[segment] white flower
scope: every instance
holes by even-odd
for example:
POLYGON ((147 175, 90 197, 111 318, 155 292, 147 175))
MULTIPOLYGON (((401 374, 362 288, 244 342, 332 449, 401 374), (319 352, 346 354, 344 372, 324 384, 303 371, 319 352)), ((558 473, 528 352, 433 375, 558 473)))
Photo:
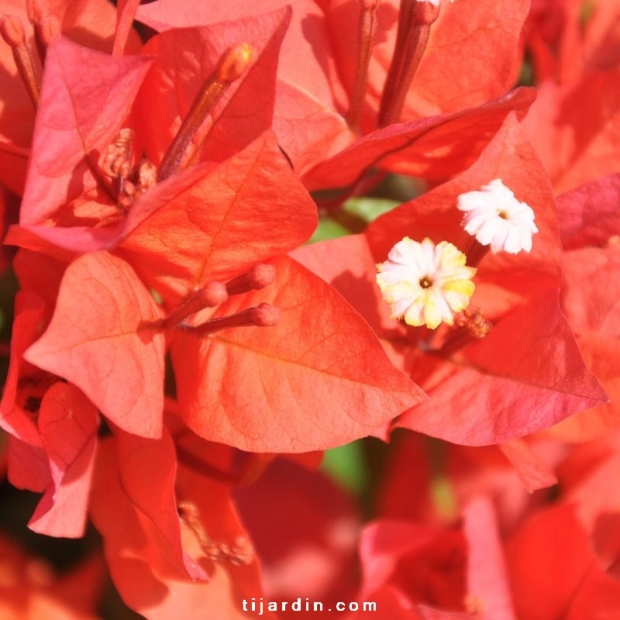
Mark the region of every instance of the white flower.
POLYGON ((511 190, 505 186, 500 179, 495 179, 478 191, 474 191, 462 194, 458 197, 457 204, 458 209, 466 213, 463 222, 466 232, 474 236, 481 245, 490 245, 493 253, 503 251, 514 254, 522 250, 529 252, 532 247, 532 237, 538 230, 534 222, 535 217, 534 212, 530 206, 523 202, 518 201, 511 190))
POLYGON ((387 261, 377 265, 379 272, 376 277, 383 298, 391 307, 393 318, 403 318, 407 324, 414 326, 425 325, 433 330, 442 322, 452 325, 454 321, 454 314, 466 308, 476 287, 471 280, 477 270, 466 266, 466 256, 450 243, 443 241, 436 246, 430 239, 426 238, 420 243, 405 237, 390 250, 387 261))

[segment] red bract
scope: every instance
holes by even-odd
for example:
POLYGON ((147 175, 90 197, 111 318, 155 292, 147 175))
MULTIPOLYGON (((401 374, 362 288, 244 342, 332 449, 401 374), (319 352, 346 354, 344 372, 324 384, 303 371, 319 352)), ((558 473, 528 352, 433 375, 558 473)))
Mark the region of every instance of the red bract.
POLYGON ((246 272, 255 265, 294 248, 304 242, 315 230, 317 218, 316 207, 280 152, 272 133, 266 132, 246 148, 217 166, 204 163, 153 188, 144 199, 133 206, 124 225, 116 235, 117 252, 133 265, 143 280, 160 294, 169 308, 174 307, 190 294, 214 280, 227 281, 246 272))
POLYGON ((161 440, 153 441, 128 437, 124 440, 124 460, 114 462, 123 455, 115 456, 114 440, 108 440, 103 446, 95 483, 92 506, 94 523, 104 538, 106 556, 112 576, 119 591, 128 605, 149 619, 166 618, 173 614, 191 615, 198 609, 216 609, 227 618, 241 618, 248 614, 241 611, 241 600, 261 596, 258 571, 252 548, 234 512, 227 488, 182 469, 175 474, 176 466, 169 436, 165 435, 161 440), (165 474, 165 486, 158 488, 160 481, 149 473, 152 467, 165 474), (190 575, 203 581, 198 583, 187 576, 187 567, 191 568, 190 575), (182 565, 186 567, 184 577, 178 572, 182 565), (183 563, 179 564, 179 550, 183 553, 183 563), (230 596, 233 589, 238 595, 230 596))
POLYGON ((20 217, 20 226, 12 230, 8 242, 67 257, 71 255, 55 246, 74 252, 104 249, 124 233, 124 215, 130 206, 143 214, 147 205, 138 206, 145 193, 155 185, 158 165, 160 185, 170 176, 196 160, 222 161, 254 140, 270 125, 273 103, 273 82, 279 44, 287 24, 287 11, 280 11, 258 20, 227 24, 216 30, 206 28, 163 34, 151 40, 147 49, 157 54, 146 79, 151 60, 145 56, 109 57, 74 45, 60 38, 50 47, 34 143, 35 153, 20 217), (222 88, 221 97, 207 96, 211 103, 191 122, 201 127, 184 142, 169 144, 176 133, 181 133, 181 117, 190 118, 190 105, 199 92, 206 93, 222 88), (183 55, 178 44, 178 37, 191 43, 191 53, 183 55), (145 148, 148 161, 136 163, 133 153, 145 148), (113 157, 110 162, 101 154, 124 158, 118 171, 113 157), (240 63, 241 74, 230 73, 231 61, 240 63), (127 128, 128 123, 136 128, 135 136, 127 128), (129 114, 135 99, 134 113, 130 122, 129 114), (144 86, 135 100, 143 78, 144 86))
POLYGON ((403 435, 402 431, 394 433, 393 444, 381 482, 376 513, 383 518, 414 520, 433 525, 451 524, 457 516, 459 507, 468 505, 483 495, 492 497, 501 532, 511 533, 529 511, 546 501, 546 494, 533 492, 557 483, 554 472, 566 456, 569 448, 553 442, 530 439, 514 440, 501 446, 474 447, 443 444, 414 433, 403 435))
POLYGON ((473 164, 513 110, 521 117, 533 101, 534 92, 530 89, 518 89, 496 100, 472 109, 393 125, 375 131, 361 138, 344 150, 311 170, 304 177, 305 183, 312 189, 347 186, 361 180, 363 173, 374 166, 379 169, 436 180, 441 180, 451 177, 473 164))
MULTIPOLYGON (((294 4, 291 25, 285 38, 278 64, 276 95, 273 126, 285 151, 300 171, 345 147, 352 140, 352 135, 343 118, 336 108, 329 77, 335 72, 322 12, 313 0, 298 0, 294 4), (322 55, 317 59, 317 51, 322 55)), ((139 6, 137 18, 160 32, 173 28, 183 28, 201 23, 212 24, 284 7, 288 3, 282 0, 265 0, 255 7, 250 5, 244 0, 234 0, 224 3, 177 3, 165 1, 139 6)))
POLYGON ((472 614, 476 614, 487 620, 516 620, 517 616, 514 610, 503 549, 493 502, 487 497, 479 497, 466 504, 463 510, 464 523, 463 528, 468 545, 467 597, 465 603, 467 610, 472 614))
MULTIPOLYGON (((520 31, 528 10, 528 2, 521 0, 484 0, 468 6, 444 1, 439 2, 439 16, 431 25, 429 39, 407 95, 402 117, 407 120, 455 112, 475 107, 504 94, 514 84, 518 71, 518 46, 520 31), (495 24, 489 31, 489 23, 495 24)), ((318 0, 325 10, 325 18, 339 78, 350 97, 353 93, 360 42, 360 31, 350 26, 358 23, 360 10, 364 3, 347 0, 318 0)), ((406 3, 400 3, 396 0, 387 0, 377 4, 377 37, 370 62, 365 131, 377 128, 377 116, 390 62, 395 55, 403 54, 403 48, 395 52, 397 12, 406 10, 406 3)))
MULTIPOLYGON (((226 52, 242 43, 251 44, 252 54, 247 70, 237 79, 231 81, 224 95, 212 108, 208 140, 201 152, 195 157, 195 161, 223 161, 250 143, 272 125, 276 71, 281 43, 290 21, 290 10, 283 9, 257 17, 241 19, 231 22, 198 28, 188 28, 166 32, 152 38, 143 49, 143 53, 155 55, 153 67, 146 77, 134 111, 135 126, 150 161, 159 164, 179 129, 180 120, 186 118, 198 93, 226 52)), ((189 25, 200 23, 195 20, 189 25)))
POLYGON ((507 544, 506 555, 512 587, 515 610, 518 617, 539 620, 560 616, 570 620, 577 620, 588 617, 594 618, 615 617, 620 609, 620 590, 616 580, 605 573, 594 556, 584 531, 577 520, 572 506, 559 506, 540 513, 507 544))
MULTIPOLYGON (((178 578, 191 578, 197 580, 207 580, 207 575, 197 562, 183 549, 181 527, 175 493, 177 466, 175 447, 169 434, 165 432, 160 440, 155 441, 126 434, 118 430, 115 434, 116 466, 107 460, 107 453, 103 454, 104 465, 112 469, 111 479, 116 476, 114 469, 118 469, 118 482, 124 496, 119 502, 129 503, 133 511, 144 540, 148 541, 147 552, 150 567, 155 573, 178 578)), ((94 501, 95 516, 100 513, 99 502, 94 501)), ((106 522, 103 526, 104 533, 110 525, 106 522)), ((110 450, 109 446, 103 449, 110 450)), ((108 482, 113 485, 117 482, 108 482)))
POLYGON ((558 469, 561 488, 560 499, 564 505, 572 507, 577 517, 602 568, 610 575, 617 579, 620 567, 620 539, 618 535, 620 522, 620 495, 615 491, 614 481, 620 460, 618 431, 576 447, 558 469))
POLYGON ((64 266, 23 251, 15 260, 15 268, 23 289, 17 296, 10 366, 0 409, 2 413, 0 425, 11 434, 8 445, 9 476, 13 484, 21 488, 45 492, 29 524, 33 530, 55 536, 78 537, 84 534, 87 502, 89 492, 98 423, 98 416, 94 405, 73 385, 64 383, 59 377, 34 367, 23 359, 24 352, 38 337, 49 321, 59 282, 64 266))
POLYGON ((37 507, 29 523, 32 530, 49 535, 63 537, 79 537, 83 535, 86 527, 86 514, 96 447, 96 434, 99 426, 97 412, 94 405, 73 385, 57 382, 47 391, 41 403, 38 420, 43 446, 49 459, 52 482, 37 507))
POLYGON ((32 294, 22 292, 16 296, 15 311, 16 315, 13 326, 13 337, 11 341, 11 359, 0 408, 2 415, 0 422, 4 430, 28 443, 41 447, 41 442, 36 423, 28 412, 29 405, 40 404, 40 400, 50 385, 50 378, 43 376, 39 369, 34 368, 23 360, 23 354, 39 335, 39 324, 45 314, 43 301, 32 294))
POLYGON ((370 524, 363 532, 360 544, 360 554, 363 570, 363 583, 361 598, 372 601, 373 592, 385 590, 386 586, 395 591, 402 609, 417 609, 422 618, 433 618, 425 612, 440 614, 434 617, 443 618, 441 611, 456 612, 463 611, 467 587, 465 581, 467 554, 465 537, 461 531, 436 528, 414 523, 385 520, 370 524), (433 607, 432 611, 424 608, 433 607))
POLYGON ((532 18, 527 32, 539 85, 539 95, 525 122, 525 126, 547 169, 557 190, 566 191, 619 169, 618 148, 620 137, 617 130, 617 121, 620 110, 618 103, 619 42, 616 26, 619 10, 615 2, 598 3, 588 7, 579 2, 555 2, 550 6, 538 9, 550 27, 546 28, 532 18))
MULTIPOLYGON (((392 121, 378 121, 377 116, 382 90, 387 101, 398 98, 393 85, 389 86, 385 78, 391 57, 403 57, 405 45, 401 40, 398 51, 394 49, 398 9, 395 1, 381 3, 374 17, 374 25, 365 31, 360 21, 360 10, 365 3, 346 0, 320 3, 297 2, 293 8, 292 26, 285 39, 278 74, 274 128, 282 145, 300 176, 354 140, 360 121, 363 133, 400 120, 400 111, 392 121), (368 94, 356 85, 367 72, 368 94), (369 67, 365 69, 361 56, 363 49, 369 54, 369 67)), ((440 10, 433 6, 420 8, 434 13, 428 41, 418 41, 418 53, 422 55, 403 112, 404 120, 454 112, 479 105, 504 93, 513 82, 517 72, 517 47, 519 32, 527 11, 527 2, 485 1, 465 8, 443 2, 440 10), (494 23, 496 36, 489 36, 488 23, 494 23), (478 62, 486 68, 483 72, 475 69, 478 62)), ((250 11, 245 2, 235 1, 217 6, 185 7, 176 3, 162 1, 138 10, 138 18, 159 30, 240 17, 250 11)), ((269 8, 285 4, 280 0, 268 3, 269 8)), ((368 13, 374 15, 374 3, 368 3, 368 13)), ((409 11, 404 2, 401 12, 409 11)))
POLYGON ((554 436, 568 441, 582 441, 601 435, 618 426, 620 386, 619 364, 620 360, 615 342, 620 332, 620 314, 618 310, 619 290, 616 275, 620 267, 620 250, 617 243, 620 227, 617 211, 619 191, 617 174, 599 180, 562 195, 557 202, 560 210, 562 242, 567 249, 564 259, 564 279, 562 293, 562 307, 572 328, 575 332, 586 362, 599 379, 610 397, 610 402, 568 419, 549 432, 554 436))
MULTIPOLYGON (((66 0, 52 0, 48 3, 38 3, 38 12, 43 8, 43 13, 35 12, 32 16, 34 20, 33 26, 29 26, 25 0, 5 0, 2 7, 2 13, 15 16, 20 19, 26 31, 25 45, 31 55, 35 68, 40 72, 40 62, 37 51, 41 38, 33 36, 33 30, 40 30, 42 24, 49 24, 51 20, 59 26, 60 31, 75 41, 95 49, 107 50, 111 49, 111 39, 114 33, 115 21, 115 11, 106 0, 83 0, 67 2, 66 0)), ((5 95, 0 104, 2 111, 2 121, 0 125, 0 180, 17 193, 21 195, 25 179, 27 161, 33 131, 35 112, 33 105, 19 75, 10 47, 2 41, 0 45, 0 92, 5 95)))
POLYGON ((265 452, 302 452, 330 447, 370 434, 407 407, 407 402, 419 402, 423 397, 419 389, 390 364, 370 328, 332 288, 291 259, 283 258, 273 262, 278 274, 276 283, 259 292, 234 297, 220 308, 218 315, 234 315, 250 305, 269 302, 280 309, 281 317, 278 325, 269 327, 247 327, 221 332, 205 338, 179 333, 173 342, 172 353, 176 372, 181 411, 189 427, 204 438, 229 444, 245 450, 265 452))
MULTIPOLYGON (((200 326, 195 322, 178 330, 172 348, 182 414, 191 428, 204 438, 255 451, 303 451, 320 449, 367 435, 421 398, 419 390, 389 364, 371 331, 336 292, 292 261, 281 259, 275 263, 277 281, 263 291, 237 294, 209 316, 212 322, 269 302, 282 312, 278 326, 239 329, 212 336, 182 334, 183 329, 200 326)), ((267 134, 245 150, 205 175, 200 165, 177 178, 183 191, 173 186, 174 178, 151 191, 153 200, 146 215, 138 203, 126 220, 127 234, 118 251, 139 269, 148 284, 162 294, 174 317, 205 285, 242 275, 252 265, 299 244, 314 229, 315 209, 267 134), (274 184, 279 183, 280 198, 272 198, 274 184)), ((163 336, 155 334, 158 311, 152 299, 125 262, 103 253, 83 256, 70 267, 63 282, 54 318, 44 337, 28 352, 28 359, 43 368, 55 370, 82 388, 109 419, 125 430, 147 437, 157 437, 161 429, 163 370, 163 336)), ((186 314, 164 327, 174 329, 186 314)))
POLYGON ((467 505, 463 512, 463 526, 457 530, 432 529, 415 523, 380 521, 369 526, 362 536, 361 551, 366 584, 375 587, 382 584, 384 595, 386 584, 398 596, 400 608, 411 609, 414 605, 422 618, 451 618, 446 612, 452 608, 468 612, 455 618, 476 616, 488 620, 511 620, 521 618, 546 620, 553 617, 564 617, 576 620, 585 617, 614 617, 620 608, 620 589, 616 581, 602 570, 590 549, 586 535, 576 518, 572 506, 559 506, 541 511, 521 527, 505 544, 499 535, 492 502, 486 497, 480 497, 467 505), (421 606, 418 601, 430 599, 434 610, 421 606))
MULTIPOLYGON (((429 394, 430 400, 411 409, 395 424, 459 443, 477 445, 501 442, 546 428, 567 416, 604 401, 605 397, 597 381, 585 366, 571 330, 560 310, 559 301, 561 250, 558 235, 555 203, 546 175, 515 120, 509 117, 501 130, 475 163, 466 173, 381 217, 371 224, 363 238, 333 241, 332 246, 357 244, 357 252, 348 251, 354 273, 367 273, 356 283, 360 290, 351 300, 378 331, 378 335, 390 343, 391 355, 429 394), (484 255, 475 277, 476 291, 470 304, 494 325, 488 335, 476 341, 470 337, 451 344, 450 336, 435 350, 432 342, 422 341, 423 334, 387 318, 387 305, 382 302, 374 285, 373 262, 383 261, 391 248, 407 234, 417 241, 427 237, 436 243, 450 241, 467 254, 475 245, 462 226, 462 214, 456 208, 457 197, 464 192, 482 187, 492 179, 500 179, 535 210, 539 233, 534 237, 532 253, 513 256, 505 253, 484 255), (363 247, 367 242, 373 257, 363 247)), ((333 278, 333 272, 321 266, 330 281, 348 295, 353 283, 333 278)), ((326 252, 313 245, 305 253, 326 252)), ((320 253, 312 261, 322 263, 320 253)))
POLYGON ((49 46, 46 58, 46 68, 33 141, 33 152, 29 174, 20 212, 20 223, 26 226, 40 224, 50 225, 67 219, 66 206, 83 197, 80 202, 99 203, 88 215, 95 221, 115 211, 109 196, 100 197, 100 179, 94 172, 93 152, 100 153, 112 140, 118 132, 118 125, 126 116, 150 64, 150 59, 141 55, 116 58, 79 46, 61 37, 49 46))
POLYGON ((573 82, 589 69, 606 69, 616 64, 620 58, 618 54, 618 46, 620 42, 615 26, 620 12, 620 7, 614 2, 584 4, 579 0, 533 0, 524 31, 525 44, 531 54, 533 66, 538 83, 551 78, 561 83, 573 82))
POLYGON ((50 372, 58 373, 79 387, 105 415, 121 428, 143 437, 157 437, 161 435, 163 407, 164 336, 141 326, 160 318, 161 312, 148 291, 141 283, 129 265, 122 260, 103 252, 85 255, 69 266, 62 281, 55 312, 47 331, 25 354, 29 362, 50 372))
POLYGON ((37 255, 24 250, 18 253, 14 261, 14 268, 22 289, 16 297, 10 363, 0 406, 0 425, 13 436, 35 447, 41 447, 42 443, 36 421, 36 414, 45 393, 57 378, 34 367, 23 359, 24 352, 40 335, 43 328, 48 324, 51 317, 60 282, 65 266, 58 262, 37 255))
POLYGON ((618 426, 620 419, 618 400, 620 396, 620 354, 617 348, 617 339, 620 335, 620 313, 618 307, 620 292, 616 276, 620 269, 620 248, 583 248, 566 253, 564 263, 563 309, 571 326, 578 335, 578 343, 586 361, 607 392, 611 402, 599 406, 563 422, 559 427, 552 429, 553 435, 564 440, 585 440, 602 434, 618 426))
POLYGON ((620 174, 615 174, 595 180, 591 183, 579 187, 558 197, 558 207, 560 215, 560 231, 562 243, 565 249, 569 250, 589 246, 598 247, 613 243, 616 236, 620 234, 620 213, 617 208, 620 197, 620 174))
MULTIPOLYGON (((335 610, 336 601, 355 600, 358 586, 357 538, 360 526, 360 517, 352 497, 339 488, 322 472, 308 471, 283 459, 277 459, 254 485, 236 489, 234 494, 241 518, 246 525, 261 563, 266 600, 289 601, 308 598, 312 601, 322 601, 325 612, 329 609, 335 610)), ((283 618, 293 618, 300 615, 290 608, 279 614, 283 618)))
POLYGON ((7 441, 7 477, 11 484, 17 488, 38 492, 45 492, 53 483, 50 471, 49 461, 45 452, 42 448, 28 444, 13 436, 9 435, 7 441))
POLYGON ((620 136, 616 128, 620 113, 618 81, 619 69, 612 69, 605 71, 590 71, 578 81, 560 85, 553 82, 545 82, 538 88, 538 97, 523 124, 549 173, 557 192, 564 192, 596 179, 601 176, 615 172, 620 168, 620 162, 617 155, 620 136))

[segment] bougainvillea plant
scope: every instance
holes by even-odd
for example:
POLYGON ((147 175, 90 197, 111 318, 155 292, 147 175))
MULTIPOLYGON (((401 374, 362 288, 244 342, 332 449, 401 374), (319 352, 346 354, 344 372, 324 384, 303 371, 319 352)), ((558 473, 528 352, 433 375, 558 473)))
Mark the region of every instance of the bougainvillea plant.
POLYGON ((419 620, 585 620, 620 617, 620 381, 620 140, 617 129, 620 0, 233 0, 223 3, 159 0, 5 0, 0 11, 0 208, 3 235, 0 346, 3 373, 0 406, 0 617, 10 619, 218 619, 326 617, 419 620))

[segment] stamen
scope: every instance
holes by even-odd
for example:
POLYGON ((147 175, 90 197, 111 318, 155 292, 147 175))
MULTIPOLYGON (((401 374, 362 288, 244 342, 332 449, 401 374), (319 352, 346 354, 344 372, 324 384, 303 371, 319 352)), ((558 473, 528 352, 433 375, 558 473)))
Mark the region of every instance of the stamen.
POLYGON ((105 175, 112 179, 117 178, 124 179, 128 177, 130 172, 133 149, 133 145, 135 137, 133 130, 126 128, 122 128, 114 141, 103 150, 98 161, 98 166, 105 175))
POLYGON ((116 197, 118 205, 125 209, 133 200, 133 195, 135 192, 135 188, 132 183, 128 181, 131 170, 133 155, 133 146, 135 135, 131 129, 127 128, 122 128, 113 142, 104 149, 101 154, 98 161, 98 166, 101 171, 111 182, 113 195, 116 197))
POLYGON ((436 352, 441 355, 446 357, 451 355, 470 344, 475 340, 485 338, 493 327, 493 323, 485 317, 478 308, 467 308, 461 313, 456 315, 455 320, 455 325, 458 326, 446 339, 443 344, 436 352))
POLYGON ((201 520, 199 510, 195 503, 187 500, 178 501, 178 509, 179 517, 183 522, 195 535, 201 548, 209 559, 215 562, 220 562, 225 561, 237 566, 249 564, 253 561, 255 554, 254 550, 249 540, 242 536, 238 536, 232 545, 222 541, 216 542, 210 539, 201 520))
POLYGON ((134 174, 136 179, 139 193, 143 193, 155 186, 157 182, 157 168, 153 163, 145 159, 143 159, 134 170, 134 174))
POLYGON ((151 162, 144 159, 136 166, 131 171, 129 178, 125 179, 122 186, 122 190, 117 197, 117 204, 124 211, 128 210, 138 196, 145 193, 155 185, 157 181, 157 170, 155 165, 151 162))
POLYGON ((456 316, 454 323, 460 327, 464 327, 473 338, 481 339, 488 335, 493 326, 492 322, 487 319, 478 308, 466 308, 461 314, 456 316))
POLYGON ((401 0, 397 37, 393 56, 384 87, 379 115, 379 125, 383 127, 393 123, 399 122, 409 88, 420 63, 427 46, 431 27, 439 15, 439 0, 401 0))
POLYGON ((128 128, 122 128, 114 141, 104 149, 99 158, 98 165, 101 172, 111 181, 113 194, 117 201, 117 205, 125 212, 139 195, 145 193, 157 183, 157 171, 155 166, 147 160, 143 160, 136 166, 132 166, 133 154, 134 132, 128 128))
POLYGON ((0 35, 4 40, 12 49, 13 57, 18 71, 33 104, 36 110, 40 93, 41 79, 40 74, 27 47, 25 39, 25 30, 20 20, 16 16, 10 15, 5 15, 0 21, 0 35))
POLYGON ((164 156, 160 165, 158 177, 159 182, 168 178, 189 165, 194 155, 199 151, 216 119, 214 119, 205 135, 201 135, 197 145, 191 143, 198 133, 216 104, 233 82, 240 78, 253 62, 255 54, 254 48, 249 43, 242 43, 229 49, 222 58, 219 65, 213 75, 208 78, 199 92, 188 114, 164 156))
POLYGON ((189 331, 201 336, 208 335, 226 329, 233 327, 254 326, 265 327, 277 325, 280 319, 280 310, 268 303, 262 303, 258 306, 249 308, 237 314, 221 317, 213 318, 198 326, 191 326, 183 324, 179 325, 179 328, 189 331))
POLYGON ((162 329, 167 330, 179 326, 186 319, 192 315, 206 308, 213 308, 225 302, 228 298, 226 286, 216 280, 208 283, 201 289, 195 292, 184 302, 159 323, 162 329))
POLYGON ((265 472, 270 464, 278 455, 255 453, 237 453, 236 457, 243 456, 244 460, 240 468, 232 471, 225 471, 205 460, 204 455, 198 455, 185 449, 182 443, 177 443, 177 457, 179 464, 203 476, 209 477, 222 484, 230 486, 248 486, 255 483, 265 472))
POLYGON ((259 290, 270 284, 275 280, 276 274, 276 270, 272 265, 266 264, 259 264, 246 273, 235 278, 226 284, 227 293, 231 296, 248 292, 252 290, 259 290))
POLYGON ((377 25, 376 14, 379 0, 361 0, 362 5, 358 28, 359 34, 359 42, 356 75, 348 112, 346 119, 349 126, 353 129, 358 130, 363 105, 367 88, 369 64, 373 47, 376 39, 377 25))

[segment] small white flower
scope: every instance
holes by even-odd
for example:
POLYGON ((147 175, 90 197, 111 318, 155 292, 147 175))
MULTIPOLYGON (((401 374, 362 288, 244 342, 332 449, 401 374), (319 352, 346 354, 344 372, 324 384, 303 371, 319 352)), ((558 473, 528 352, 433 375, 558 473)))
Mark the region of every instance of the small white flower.
POLYGON ((430 239, 426 238, 420 243, 405 237, 390 250, 387 261, 377 265, 379 272, 376 277, 383 298, 391 307, 393 318, 403 318, 407 324, 414 326, 425 325, 433 330, 442 322, 452 325, 454 321, 454 314, 463 310, 468 306, 475 287, 471 279, 477 271, 473 268, 465 266, 466 256, 450 243, 443 241, 436 246, 430 239))
POLYGON ((535 216, 534 212, 530 206, 523 202, 518 201, 511 190, 504 185, 500 179, 495 179, 478 191, 474 191, 462 194, 458 197, 457 204, 458 209, 466 213, 463 222, 466 232, 474 236, 481 245, 490 245, 493 253, 503 251, 514 254, 522 250, 529 252, 532 247, 532 237, 538 230, 534 222, 535 216))

